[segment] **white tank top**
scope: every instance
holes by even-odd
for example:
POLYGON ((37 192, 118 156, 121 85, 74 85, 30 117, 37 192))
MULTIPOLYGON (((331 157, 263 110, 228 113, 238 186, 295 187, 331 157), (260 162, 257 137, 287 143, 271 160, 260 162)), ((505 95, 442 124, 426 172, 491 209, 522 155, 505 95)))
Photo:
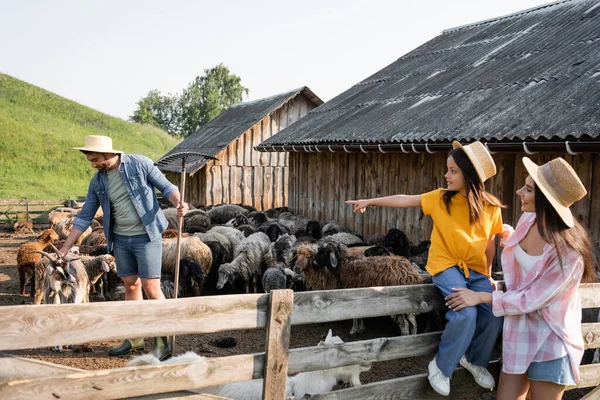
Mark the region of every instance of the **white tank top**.
POLYGON ((520 280, 522 281, 526 275, 536 263, 538 261, 542 259, 544 255, 533 256, 526 253, 518 243, 515 247, 515 257, 520 267, 520 280))

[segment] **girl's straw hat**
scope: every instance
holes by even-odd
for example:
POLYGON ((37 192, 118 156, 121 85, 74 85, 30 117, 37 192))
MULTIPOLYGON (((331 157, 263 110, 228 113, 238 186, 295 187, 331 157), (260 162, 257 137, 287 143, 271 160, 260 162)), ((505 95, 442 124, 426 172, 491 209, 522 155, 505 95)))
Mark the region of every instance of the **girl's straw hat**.
POLYGON ((453 141, 452 144, 454 149, 462 148, 465 153, 473 165, 481 181, 484 182, 489 178, 496 174, 496 167, 491 155, 485 146, 481 142, 477 141, 467 145, 462 145, 457 141, 453 141))
POLYGON ((585 196, 587 192, 577 174, 569 164, 562 158, 556 158, 540 166, 536 165, 527 157, 522 157, 523 164, 538 187, 568 227, 574 227, 574 219, 571 211, 569 208, 572 204, 585 196))
POLYGON ((85 147, 74 147, 73 149, 84 151, 99 153, 112 153, 119 154, 123 153, 122 151, 113 149, 112 146, 112 139, 106 136, 92 135, 88 135, 85 139, 85 147))

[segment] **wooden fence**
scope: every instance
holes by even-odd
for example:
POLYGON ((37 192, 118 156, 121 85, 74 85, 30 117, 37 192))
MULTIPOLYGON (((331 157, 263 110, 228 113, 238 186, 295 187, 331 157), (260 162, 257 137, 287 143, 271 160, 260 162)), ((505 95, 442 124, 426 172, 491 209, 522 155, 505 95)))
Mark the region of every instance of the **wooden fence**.
MULTIPOLYGON (((330 347, 314 347, 289 349, 290 326, 394 314, 426 312, 444 308, 443 298, 432 284, 294 293, 289 290, 274 291, 270 294, 229 295, 165 300, 53 305, 29 305, 2 307, 0 322, 0 350, 16 350, 126 338, 215 332, 259 328, 267 328, 266 353, 236 355, 176 364, 166 364, 93 371, 86 371, 3 354, 0 358, 0 398, 15 399, 111 399, 132 397, 161 398, 155 395, 183 398, 203 399, 216 398, 186 391, 190 389, 265 377, 263 399, 284 399, 286 374, 364 363, 428 355, 435 353, 442 332, 350 342, 330 347)), ((419 374, 306 397, 312 399, 426 399, 443 398, 431 390, 425 371, 419 374)), ((460 367, 452 376, 452 393, 459 396, 486 392, 475 384, 469 373, 460 367)), ((580 290, 583 308, 600 307, 600 284, 585 284, 580 290)), ((600 385, 600 364, 580 366, 581 381, 578 387, 590 387, 600 385)), ((581 329, 586 348, 600 348, 600 323, 585 323, 581 329)), ((490 368, 497 377, 500 362, 493 362, 490 368)))
POLYGON ((25 222, 28 220, 37 223, 46 223, 48 219, 48 213, 53 209, 64 205, 65 200, 31 200, 24 198, 26 199, 4 200, 0 200, 0 223, 8 223, 25 222))

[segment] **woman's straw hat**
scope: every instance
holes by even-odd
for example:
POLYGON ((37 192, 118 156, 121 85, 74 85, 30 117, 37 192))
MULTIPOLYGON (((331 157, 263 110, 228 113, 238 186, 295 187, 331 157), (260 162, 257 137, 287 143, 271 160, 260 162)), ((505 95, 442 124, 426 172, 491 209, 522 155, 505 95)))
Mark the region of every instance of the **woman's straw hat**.
POLYGON ((522 161, 526 169, 541 191, 568 227, 574 227, 574 219, 571 211, 569 208, 573 203, 583 198, 587 192, 577 174, 569 164, 562 158, 556 158, 540 166, 536 165, 527 157, 523 157, 522 161))
POLYGON ((113 149, 112 146, 112 139, 106 136, 92 135, 88 135, 85 139, 85 147, 74 147, 73 149, 84 151, 102 153, 112 153, 119 154, 123 153, 122 151, 113 149))
POLYGON ((454 149, 462 148, 465 153, 473 165, 481 181, 484 182, 497 173, 496 167, 491 155, 485 146, 481 142, 477 141, 467 145, 462 145, 457 141, 453 141, 452 144, 454 149))

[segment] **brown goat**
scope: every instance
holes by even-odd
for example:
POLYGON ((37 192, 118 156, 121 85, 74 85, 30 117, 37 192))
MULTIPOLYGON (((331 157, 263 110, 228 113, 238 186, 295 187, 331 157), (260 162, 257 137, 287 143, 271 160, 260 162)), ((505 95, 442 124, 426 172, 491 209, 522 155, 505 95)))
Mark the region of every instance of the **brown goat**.
POLYGON ((35 291, 35 281, 33 277, 36 264, 41 260, 42 255, 38 253, 32 253, 35 251, 42 251, 50 244, 59 238, 58 234, 52 229, 47 229, 42 232, 36 241, 23 244, 19 249, 17 255, 17 265, 19 276, 20 290, 20 294, 23 295, 25 290, 26 276, 30 279, 31 285, 31 295, 33 298, 35 291))

